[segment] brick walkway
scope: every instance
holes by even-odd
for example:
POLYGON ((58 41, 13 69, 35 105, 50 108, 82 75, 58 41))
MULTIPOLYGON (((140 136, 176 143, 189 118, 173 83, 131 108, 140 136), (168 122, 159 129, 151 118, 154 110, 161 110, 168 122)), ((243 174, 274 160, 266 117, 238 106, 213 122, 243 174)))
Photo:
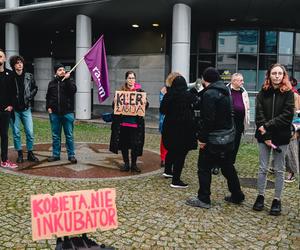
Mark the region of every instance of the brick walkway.
MULTIPOLYGON (((188 156, 183 173, 182 179, 189 183, 189 189, 181 190, 169 188, 170 180, 161 177, 161 169, 149 175, 137 178, 103 179, 85 179, 81 180, 67 179, 52 179, 20 175, 1 169, 0 174, 0 185, 1 189, 0 204, 0 249, 55 249, 55 240, 33 242, 31 238, 30 195, 42 193, 53 193, 57 192, 114 187, 117 191, 117 202, 119 229, 104 232, 98 231, 88 235, 99 243, 113 246, 119 249, 300 249, 300 217, 299 208, 300 204, 298 183, 294 182, 286 185, 283 196, 283 212, 281 216, 275 218, 267 214, 272 201, 273 189, 268 189, 266 195, 266 210, 257 213, 251 209, 256 196, 256 190, 250 185, 245 185, 243 189, 246 195, 246 201, 240 206, 225 203, 223 199, 227 192, 226 183, 221 175, 213 176, 212 189, 213 207, 209 210, 194 208, 185 205, 185 200, 197 193, 198 185, 196 170, 197 152, 193 151, 188 156)), ((256 172, 247 170, 247 163, 238 163, 239 176, 243 178, 255 178, 256 172)), ((155 140, 157 146, 159 142, 159 136, 151 136, 151 140, 155 140)), ((149 141, 146 141, 145 149, 149 149, 149 141)))

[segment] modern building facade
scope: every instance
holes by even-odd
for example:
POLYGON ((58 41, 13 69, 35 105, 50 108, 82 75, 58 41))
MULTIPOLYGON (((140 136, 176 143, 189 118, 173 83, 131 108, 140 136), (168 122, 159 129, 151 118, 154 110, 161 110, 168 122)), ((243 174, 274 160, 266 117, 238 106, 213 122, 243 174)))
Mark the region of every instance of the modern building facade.
MULTIPOLYGON (((100 36, 104 34, 108 63, 111 88, 111 97, 103 103, 99 104, 90 75, 85 64, 81 62, 74 75, 78 88, 76 99, 76 118, 81 119, 89 119, 92 113, 97 114, 110 109, 114 91, 124 82, 124 75, 127 70, 134 70, 143 88, 147 92, 151 107, 148 115, 155 120, 157 115, 159 89, 163 86, 167 74, 171 71, 180 71, 190 83, 200 77, 204 69, 209 66, 217 67, 226 82, 233 72, 239 72, 244 75, 246 88, 250 93, 252 110, 254 106, 255 93, 260 89, 266 71, 270 64, 277 62, 284 64, 290 73, 300 82, 300 20, 297 16, 300 5, 299 0, 266 0, 262 1, 244 0, 229 0, 225 1, 211 0, 97 0, 64 0, 56 1, 34 0, 0 0, 0 47, 4 48, 8 56, 19 53, 27 60, 27 69, 34 72, 39 88, 35 103, 35 110, 44 110, 47 85, 53 74, 52 65, 58 61, 63 63, 69 68, 73 67, 100 36)), ((251 117, 255 118, 252 111, 251 117)))

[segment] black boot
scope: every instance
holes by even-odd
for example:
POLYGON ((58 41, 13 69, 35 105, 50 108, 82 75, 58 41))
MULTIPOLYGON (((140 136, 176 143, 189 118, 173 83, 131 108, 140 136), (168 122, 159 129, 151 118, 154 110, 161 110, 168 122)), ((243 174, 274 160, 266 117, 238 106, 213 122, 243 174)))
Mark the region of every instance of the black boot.
POLYGON ((129 162, 125 162, 124 164, 120 169, 120 171, 124 172, 128 172, 130 169, 129 162))
POLYGON ((133 163, 131 166, 131 172, 135 172, 140 173, 141 171, 141 169, 137 167, 136 163, 133 163))
POLYGON ((277 199, 273 199, 273 200, 270 211, 270 215, 272 215, 277 216, 281 214, 281 201, 277 199))
POLYGON ((32 151, 28 151, 27 158, 28 161, 35 162, 39 162, 39 159, 34 155, 32 151))
POLYGON ((140 173, 141 171, 137 166, 136 161, 137 163, 137 158, 136 154, 134 150, 131 150, 131 172, 135 172, 140 173))
POLYGON ((264 196, 262 195, 258 195, 255 202, 253 206, 253 210, 258 211, 262 211, 264 207, 264 196))
POLYGON ((22 150, 19 150, 18 152, 18 156, 16 162, 19 163, 23 163, 23 161, 24 163, 23 154, 22 150))

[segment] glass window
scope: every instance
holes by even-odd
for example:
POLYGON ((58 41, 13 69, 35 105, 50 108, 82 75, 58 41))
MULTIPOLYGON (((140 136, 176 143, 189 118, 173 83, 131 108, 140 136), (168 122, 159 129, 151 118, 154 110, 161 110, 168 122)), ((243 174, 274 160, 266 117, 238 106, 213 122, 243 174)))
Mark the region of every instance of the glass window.
POLYGON ((243 31, 239 31, 238 36, 238 49, 239 53, 257 53, 258 41, 258 32, 255 30, 245 30, 243 31))
POLYGON ((263 53, 277 53, 277 32, 275 31, 264 31, 261 36, 260 39, 260 52, 263 53))
POLYGON ((295 44, 296 42, 295 47, 295 54, 296 54, 300 55, 300 33, 296 33, 296 39, 295 44))
POLYGON ((215 54, 211 55, 201 55, 200 53, 198 60, 198 74, 197 78, 199 78, 201 77, 204 70, 205 69, 208 67, 214 67, 216 66, 215 59, 216 58, 215 54))
POLYGON ((293 54, 293 32, 280 32, 279 35, 279 53, 282 54, 293 54))
POLYGON ((295 56, 294 61, 294 76, 297 80, 298 84, 297 86, 299 89, 300 85, 299 87, 300 83, 300 56, 295 56))
POLYGON ((236 31, 228 31, 224 32, 219 32, 218 35, 218 52, 221 53, 236 53, 237 49, 237 45, 238 35, 236 31))
POLYGON ((214 32, 200 32, 198 38, 199 53, 200 52, 215 52, 215 39, 214 32))
POLYGON ((262 85, 263 84, 265 79, 265 75, 267 71, 271 64, 273 64, 277 62, 277 56, 269 55, 260 55, 259 60, 258 80, 258 82, 256 90, 260 90, 262 85))
POLYGON ((292 74, 293 66, 293 57, 291 56, 279 56, 278 58, 278 62, 283 65, 284 65, 290 76, 292 74))
POLYGON ((222 76, 222 77, 225 82, 229 82, 230 80, 230 76, 234 73, 236 72, 236 65, 237 63, 236 54, 227 54, 225 55, 218 55, 217 58, 217 68, 222 76), (226 77, 227 76, 229 77, 226 77))
POLYGON ((257 66, 257 56, 255 55, 239 55, 238 60, 238 72, 242 73, 244 77, 244 87, 248 90, 256 90, 257 74, 257 70, 256 72, 257 66))
POLYGON ((197 55, 191 55, 190 58, 190 72, 189 81, 192 82, 196 81, 197 77, 196 74, 197 74, 196 70, 197 64, 197 55))

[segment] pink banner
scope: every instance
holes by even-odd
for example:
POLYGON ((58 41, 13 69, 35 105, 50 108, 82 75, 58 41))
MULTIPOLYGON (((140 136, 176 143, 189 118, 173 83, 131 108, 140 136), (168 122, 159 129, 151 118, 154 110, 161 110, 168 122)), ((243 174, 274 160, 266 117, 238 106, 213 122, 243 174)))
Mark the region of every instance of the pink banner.
POLYGON ((114 188, 106 188, 108 189, 91 190, 87 190, 68 192, 57 193, 54 195, 47 194, 31 195, 31 202, 32 235, 34 241, 45 239, 50 239, 55 235, 59 237, 96 231, 96 229, 107 230, 118 228, 117 215, 117 211, 115 202, 116 192, 114 188))

